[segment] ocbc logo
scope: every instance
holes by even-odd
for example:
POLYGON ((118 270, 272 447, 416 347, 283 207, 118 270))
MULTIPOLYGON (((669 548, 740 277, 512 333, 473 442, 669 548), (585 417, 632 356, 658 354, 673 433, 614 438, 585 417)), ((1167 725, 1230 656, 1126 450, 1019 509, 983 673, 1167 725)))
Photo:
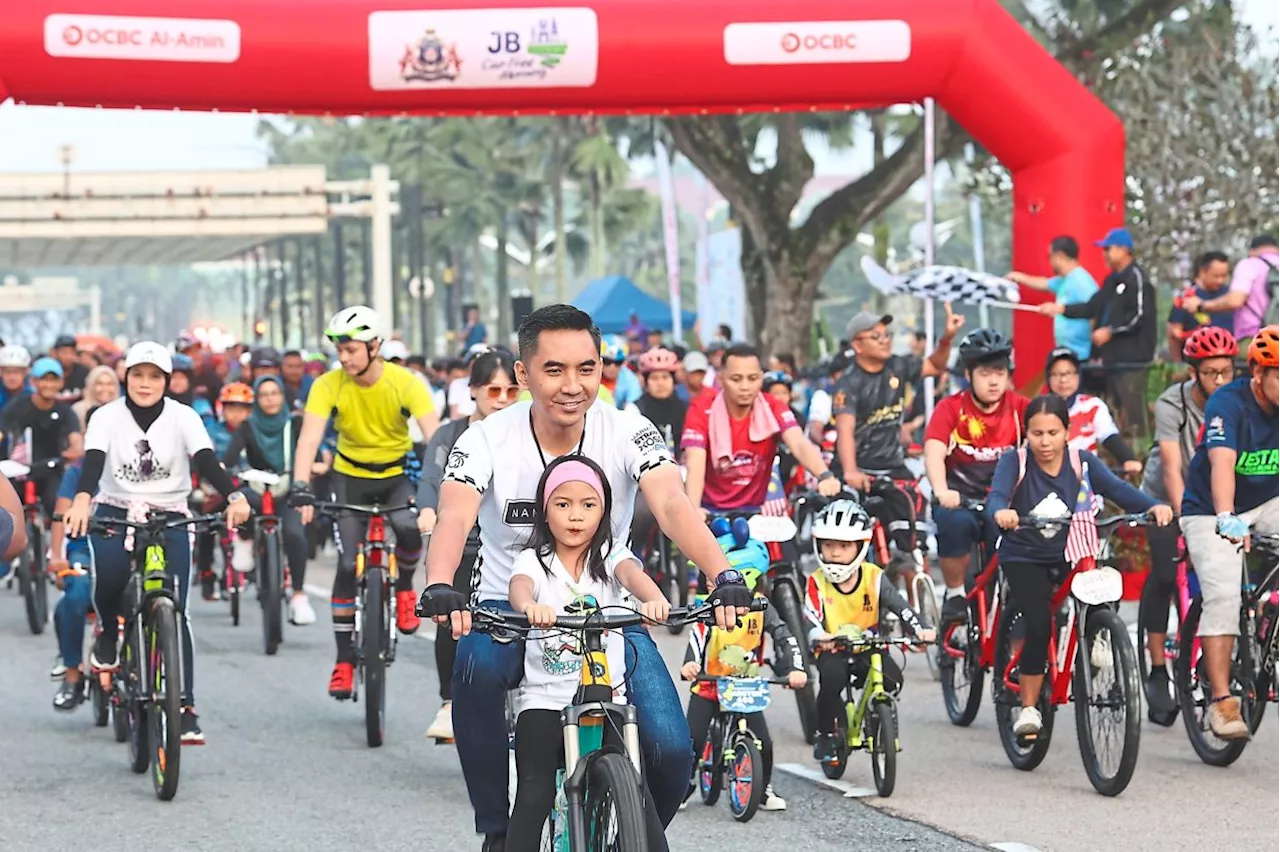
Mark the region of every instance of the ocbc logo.
POLYGON ((143 35, 141 30, 108 29, 104 30, 95 28, 83 29, 72 24, 63 30, 63 36, 65 43, 71 46, 75 46, 84 42, 91 44, 101 44, 117 46, 141 46, 143 42, 143 35))
POLYGON ((783 35, 781 41, 781 48, 788 53, 794 53, 802 49, 807 51, 818 50, 851 50, 857 48, 855 33, 844 34, 800 35, 788 32, 783 35))

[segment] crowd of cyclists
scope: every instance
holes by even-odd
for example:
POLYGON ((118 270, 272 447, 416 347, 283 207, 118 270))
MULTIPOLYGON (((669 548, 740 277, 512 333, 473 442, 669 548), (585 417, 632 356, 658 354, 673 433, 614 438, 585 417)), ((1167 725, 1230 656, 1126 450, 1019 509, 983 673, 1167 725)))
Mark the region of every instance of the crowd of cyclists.
MULTIPOLYGON (((509 824, 547 813, 548 765, 560 759, 551 715, 579 673, 550 647, 506 641, 471 629, 473 606, 519 611, 544 628, 573 601, 628 602, 659 623, 672 606, 643 571, 659 533, 696 569, 716 623, 695 630, 681 675, 695 683, 688 713, 647 629, 627 627, 608 664, 619 693, 637 709, 648 797, 664 826, 690 794, 690 768, 715 690, 696 678, 763 661, 763 633, 770 633, 780 673, 796 689, 818 675, 816 760, 831 758, 843 685, 860 673, 830 652, 833 638, 849 625, 874 632, 891 610, 907 633, 928 644, 945 624, 965 618, 976 544, 995 554, 1024 621, 1017 735, 1034 737, 1043 723, 1036 705, 1051 631, 1050 594, 1063 569, 1069 522, 1084 488, 1150 518, 1151 571, 1140 605, 1152 671, 1145 689, 1153 718, 1168 716, 1174 700, 1164 659, 1176 566, 1184 551, 1197 572, 1204 607, 1199 629, 1212 696, 1209 725, 1224 740, 1250 736, 1230 674, 1241 599, 1239 548, 1252 534, 1276 534, 1280 333, 1271 325, 1242 343, 1217 326, 1200 327, 1182 345, 1188 375, 1158 397, 1153 445, 1144 463, 1122 437, 1104 400, 1081 392, 1081 361, 1072 349, 1054 349, 1045 365, 1043 394, 1025 397, 1013 385, 1014 342, 993 328, 962 332, 965 320, 950 310, 934 351, 895 352, 893 316, 859 313, 833 358, 802 376, 793 359, 724 338, 702 350, 678 348, 644 331, 602 338, 589 315, 565 304, 536 309, 521 325, 514 351, 474 342, 458 360, 428 361, 391 336, 388 321, 364 305, 342 309, 327 324, 325 354, 259 348, 216 355, 185 334, 172 347, 146 340, 90 369, 67 339, 38 359, 15 344, 0 348, 0 428, 9 458, 26 466, 52 534, 48 571, 59 588, 55 710, 72 711, 85 699, 84 678, 117 668, 119 598, 130 569, 129 540, 90 532, 90 521, 223 511, 229 533, 191 539, 182 527, 168 533, 165 546, 185 611, 194 577, 206 601, 219 599, 226 564, 253 569, 245 527, 263 499, 237 476, 250 469, 278 475, 290 621, 302 627, 317 621, 304 584, 308 561, 330 526, 338 557, 329 606, 336 648, 328 695, 350 699, 355 680, 356 548, 365 528, 355 516, 319 517, 317 502, 404 506, 389 516, 396 556, 395 625, 405 635, 434 619, 442 704, 428 735, 455 742, 485 851, 506 849, 509 824), (717 517, 789 513, 787 494, 821 498, 809 532, 816 569, 807 582, 804 635, 748 611, 769 561, 735 562, 708 523, 717 517), (910 576, 926 569, 930 530, 940 572, 942 625, 923 620, 910 576), (506 695, 519 689, 517 818, 508 802, 506 695), (914 428, 923 381, 947 378, 956 391, 940 397, 918 441, 914 428), (86 661, 83 651, 86 617, 92 609, 99 626, 86 661), (887 563, 871 544, 878 524, 892 548, 887 563), (415 592, 416 568, 425 561, 424 592, 415 592), (799 643, 818 654, 809 672, 799 643)), ((26 548, 23 500, 0 482, 0 548, 10 560, 26 548)), ((194 700, 196 656, 189 629, 183 636, 182 742, 204 743, 194 700)), ((885 670, 885 684, 899 690, 902 673, 885 670)), ((764 810, 786 808, 769 788, 764 810)))

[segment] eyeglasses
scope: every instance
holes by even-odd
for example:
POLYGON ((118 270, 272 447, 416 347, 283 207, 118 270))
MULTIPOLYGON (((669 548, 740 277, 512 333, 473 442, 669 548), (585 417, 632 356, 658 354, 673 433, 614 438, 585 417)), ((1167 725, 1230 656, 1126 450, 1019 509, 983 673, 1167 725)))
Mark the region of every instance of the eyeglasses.
POLYGON ((513 399, 519 395, 521 388, 517 385, 487 385, 483 387, 487 398, 494 401, 504 398, 509 398, 513 399))
POLYGON ((892 338, 888 333, 882 332, 869 332, 857 336, 854 340, 861 340, 866 339, 875 342, 889 342, 892 338))
POLYGON ((1219 370, 1198 369, 1197 372, 1199 376, 1221 383, 1227 382, 1233 379, 1235 372, 1234 367, 1230 367, 1219 370))
POLYGON ((1079 373, 1076 371, 1072 370, 1070 371, 1057 371, 1049 373, 1049 378, 1052 380, 1058 380, 1078 377, 1079 373))

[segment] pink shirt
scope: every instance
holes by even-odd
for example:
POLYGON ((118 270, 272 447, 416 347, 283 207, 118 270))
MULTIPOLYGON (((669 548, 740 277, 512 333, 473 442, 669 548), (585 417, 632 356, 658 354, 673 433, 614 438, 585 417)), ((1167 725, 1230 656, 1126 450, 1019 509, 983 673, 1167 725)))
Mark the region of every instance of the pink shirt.
POLYGON ((1257 256, 1245 258, 1236 265, 1230 287, 1230 291, 1248 293, 1246 304, 1234 313, 1234 332, 1236 337, 1240 339, 1251 337, 1257 333, 1264 323, 1271 296, 1266 285, 1267 278, 1271 271, 1268 262, 1273 266, 1280 266, 1280 254, 1272 250, 1257 256))

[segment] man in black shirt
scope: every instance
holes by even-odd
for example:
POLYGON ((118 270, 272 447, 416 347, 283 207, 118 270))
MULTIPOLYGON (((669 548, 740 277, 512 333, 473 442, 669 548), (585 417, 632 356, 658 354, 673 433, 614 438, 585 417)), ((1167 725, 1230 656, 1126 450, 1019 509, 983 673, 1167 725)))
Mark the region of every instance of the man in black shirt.
POLYGON ((1147 365, 1153 361, 1158 335, 1155 288, 1151 280, 1133 258, 1134 241, 1126 228, 1113 228, 1097 245, 1103 248, 1110 273, 1095 294, 1088 302, 1065 305, 1054 302, 1043 303, 1038 309, 1045 314, 1060 314, 1073 319, 1090 319, 1094 321, 1092 340, 1094 351, 1107 369, 1107 391, 1113 409, 1119 413, 1123 428, 1145 434, 1147 417, 1146 392, 1147 365))
POLYGON ((83 395, 84 386, 89 370, 79 362, 77 342, 75 336, 70 334, 64 334, 57 337, 49 354, 61 365, 64 380, 60 398, 68 402, 78 401, 83 395))
POLYGON ((31 429, 30 455, 24 461, 31 469, 30 479, 38 486, 45 512, 52 515, 62 474, 61 461, 73 461, 82 455, 83 440, 78 419, 68 403, 58 400, 64 384, 61 364, 53 358, 45 357, 37 360, 31 367, 31 375, 35 388, 34 394, 13 399, 3 410, 2 423, 4 434, 10 437, 11 456, 23 442, 25 430, 31 429))

